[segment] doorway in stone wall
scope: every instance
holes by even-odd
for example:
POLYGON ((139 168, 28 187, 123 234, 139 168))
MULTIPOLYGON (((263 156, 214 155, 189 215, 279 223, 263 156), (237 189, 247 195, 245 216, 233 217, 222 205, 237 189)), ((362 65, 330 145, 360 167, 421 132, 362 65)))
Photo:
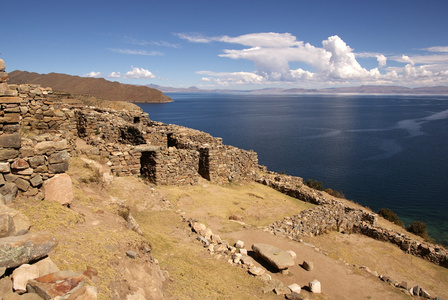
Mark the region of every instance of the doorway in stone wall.
POLYGON ((145 151, 144 153, 143 151, 140 160, 141 167, 140 170, 140 174, 151 182, 156 183, 156 152, 154 151, 145 151))
POLYGON ((199 150, 199 162, 198 173, 204 178, 210 181, 210 170, 209 153, 209 149, 207 148, 203 148, 199 150))

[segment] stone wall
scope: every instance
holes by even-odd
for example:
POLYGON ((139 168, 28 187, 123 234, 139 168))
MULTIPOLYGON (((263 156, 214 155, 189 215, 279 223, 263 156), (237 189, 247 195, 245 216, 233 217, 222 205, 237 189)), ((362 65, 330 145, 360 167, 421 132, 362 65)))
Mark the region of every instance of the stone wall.
MULTIPOLYGON (((88 150, 84 149, 88 154, 101 156, 106 160, 114 175, 121 176, 142 174, 155 184, 196 184, 201 176, 215 183, 227 183, 231 181, 254 180, 258 162, 256 153, 221 144, 223 139, 213 137, 206 133, 180 126, 151 121, 146 113, 139 111, 120 111, 91 107, 80 107, 79 102, 73 106, 60 97, 53 95, 52 90, 35 85, 8 85, 5 81, 7 77, 2 60, 1 72, 3 80, 0 84, 0 90, 2 110, 0 116, 0 160, 3 169, 17 176, 31 183, 31 178, 37 174, 44 180, 57 173, 67 170, 69 154, 75 147, 75 138, 79 137, 89 145, 88 150), (23 169, 11 169, 10 165, 20 158, 23 169), (41 147, 48 147, 43 153, 41 147)), ((8 180, 18 181, 16 177, 7 176, 8 180)), ((23 190, 29 191, 25 184, 20 184, 23 190)), ((6 182, 3 174, 0 182, 6 182)))
POLYGON ((274 223, 267 227, 267 230, 278 235, 283 235, 297 241, 304 236, 315 236, 334 231, 346 233, 359 233, 375 239, 387 242, 394 244, 407 253, 421 257, 431 262, 442 266, 448 268, 448 253, 446 249, 441 246, 419 241, 406 234, 399 233, 393 230, 382 228, 377 226, 377 215, 364 209, 350 207, 341 201, 331 199, 323 193, 304 186, 301 178, 285 175, 265 171, 258 176, 257 181, 295 198, 318 205, 317 207, 306 210, 297 215, 285 218, 274 223))
POLYGON ((51 89, 44 89, 34 85, 8 85, 6 81, 8 77, 2 60, 0 60, 0 72, 1 76, 0 89, 0 193, 6 202, 12 201, 19 190, 30 197, 39 194, 39 188, 44 181, 55 174, 65 172, 68 168, 69 153, 72 149, 70 143, 73 139, 73 133, 70 129, 70 114, 54 107, 50 99, 45 96, 51 93, 51 89), (64 134, 59 133, 58 129, 64 129, 64 134), (44 131, 54 134, 38 134, 44 131))

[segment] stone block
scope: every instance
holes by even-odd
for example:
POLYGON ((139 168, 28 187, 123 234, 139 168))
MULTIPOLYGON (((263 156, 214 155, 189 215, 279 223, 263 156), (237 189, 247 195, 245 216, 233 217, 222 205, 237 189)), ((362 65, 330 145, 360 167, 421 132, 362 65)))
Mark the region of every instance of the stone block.
POLYGON ((61 163, 66 161, 69 159, 69 155, 67 151, 65 150, 57 152, 56 152, 50 155, 48 159, 48 161, 50 164, 61 163))
POLYGON ((45 156, 41 155, 39 156, 34 156, 29 158, 28 161, 30 165, 32 168, 36 168, 37 167, 45 164, 45 156))
POLYGON ((66 172, 68 169, 69 165, 68 161, 64 161, 64 162, 54 164, 50 164, 48 169, 50 173, 52 173, 57 174, 66 172))
POLYGON ((16 159, 11 165, 11 169, 14 171, 20 170, 24 170, 28 168, 29 168, 29 166, 28 162, 23 159, 16 159))
POLYGON ((314 263, 311 261, 303 261, 302 267, 306 270, 308 271, 312 271, 314 268, 314 263))
POLYGON ((11 171, 10 168, 10 164, 7 162, 1 162, 0 165, 0 173, 9 173, 11 171))
POLYGON ((20 104, 22 100, 21 99, 20 97, 1 97, 0 102, 1 103, 9 104, 10 103, 15 103, 20 104))
POLYGON ((4 161, 18 157, 19 153, 19 151, 14 149, 0 149, 0 161, 4 161))
POLYGON ((41 185, 42 183, 43 185, 43 180, 41 175, 37 175, 35 176, 30 179, 30 183, 33 187, 37 187, 41 185))
POLYGON ((30 183, 29 181, 22 178, 18 178, 15 182, 15 183, 20 190, 26 192, 30 187, 30 183))
MULTIPOLYGON (((18 113, 5 113, 3 117, 1 119, 0 123, 5 123, 9 124, 14 123, 19 123, 20 121, 20 114, 18 113)), ((0 100, 1 100, 4 98, 2 97, 0 100)))
POLYGON ((314 280, 309 283, 309 287, 312 293, 321 293, 321 284, 318 280, 314 280))
POLYGON ((17 149, 21 147, 22 143, 22 138, 20 137, 20 133, 14 133, 10 134, 4 134, 0 135, 0 147, 5 148, 13 148, 17 149))
POLYGON ((38 294, 41 298, 46 299, 58 299, 74 290, 77 286, 81 287, 84 281, 84 275, 75 273, 71 271, 59 271, 59 272, 48 274, 44 276, 39 277, 33 280, 28 281, 28 288, 38 294))
POLYGON ((265 244, 252 244, 252 250, 271 265, 279 270, 283 270, 288 268, 294 265, 294 261, 289 253, 271 245, 265 244))

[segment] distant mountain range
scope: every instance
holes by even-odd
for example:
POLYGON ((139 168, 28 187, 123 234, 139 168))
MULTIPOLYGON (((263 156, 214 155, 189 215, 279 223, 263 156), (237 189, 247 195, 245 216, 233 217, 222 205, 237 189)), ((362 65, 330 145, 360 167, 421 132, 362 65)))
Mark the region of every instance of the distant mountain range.
POLYGON ((172 102, 171 98, 165 95, 159 90, 141 85, 132 85, 109 81, 102 78, 89 78, 57 73, 41 74, 24 71, 14 71, 9 73, 9 84, 38 84, 44 87, 50 87, 55 91, 61 91, 81 95, 89 95, 106 100, 117 101, 123 101, 137 103, 155 103, 172 102))
POLYGON ((165 92, 178 92, 201 93, 223 93, 227 92, 234 93, 270 94, 301 94, 308 93, 331 94, 347 93, 358 94, 419 94, 444 95, 448 94, 448 86, 421 87, 417 88, 410 88, 399 86, 388 86, 366 85, 355 87, 323 88, 325 89, 310 89, 294 88, 288 89, 274 88, 270 88, 255 90, 238 90, 216 89, 210 90, 204 89, 200 89, 196 87, 181 88, 166 87, 152 84, 147 87, 150 87, 165 92))

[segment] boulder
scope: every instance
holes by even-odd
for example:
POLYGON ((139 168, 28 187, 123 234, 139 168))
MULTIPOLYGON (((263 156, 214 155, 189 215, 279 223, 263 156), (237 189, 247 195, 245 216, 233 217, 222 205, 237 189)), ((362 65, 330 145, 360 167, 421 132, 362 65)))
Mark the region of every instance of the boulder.
POLYGON ((5 69, 5 64, 3 59, 0 59, 0 71, 6 70, 5 69))
POLYGON ((56 239, 46 234, 38 233, 30 233, 20 236, 6 237, 0 239, 0 267, 11 268, 16 267, 29 262, 46 256, 58 243, 56 239))
POLYGON ((67 206, 71 204, 73 200, 74 195, 73 197, 72 180, 68 174, 58 174, 53 177, 45 182, 43 186, 45 195, 45 201, 55 201, 67 206))
POLYGON ((24 264, 19 267, 13 271, 12 275, 13 281, 13 289, 17 292, 21 294, 26 292, 26 287, 28 280, 34 279, 39 277, 39 269, 34 265, 24 264))
POLYGON ((294 265, 295 264, 293 259, 289 253, 274 246, 266 244, 252 244, 252 250, 271 265, 279 270, 284 270, 294 265))
POLYGON ((84 275, 76 273, 72 271, 66 270, 68 271, 61 271, 45 275, 29 281, 26 289, 37 294, 44 299, 53 299, 59 296, 63 296, 72 291, 77 287, 81 288, 84 282, 84 275))

